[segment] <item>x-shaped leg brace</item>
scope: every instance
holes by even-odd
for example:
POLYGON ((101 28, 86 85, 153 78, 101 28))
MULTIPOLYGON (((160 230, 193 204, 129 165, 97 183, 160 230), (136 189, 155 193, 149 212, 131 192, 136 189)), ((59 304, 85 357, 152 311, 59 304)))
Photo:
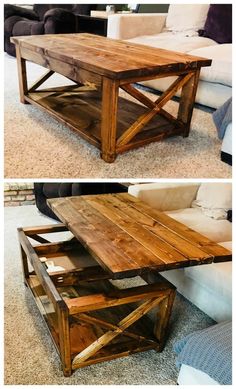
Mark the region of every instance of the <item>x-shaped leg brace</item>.
MULTIPOLYGON (((109 343, 116 337, 120 335, 125 333, 125 335, 141 339, 139 336, 132 333, 126 331, 126 329, 139 319, 154 307, 158 305, 166 297, 164 296, 156 298, 153 298, 147 301, 142 304, 123 319, 115 326, 110 324, 111 323, 106 323, 108 328, 110 328, 110 330, 104 334, 76 356, 73 360, 72 365, 72 369, 78 368, 84 362, 93 356, 101 349, 109 343)), ((95 322, 92 318, 86 315, 82 314, 79 319, 86 321, 95 322)))

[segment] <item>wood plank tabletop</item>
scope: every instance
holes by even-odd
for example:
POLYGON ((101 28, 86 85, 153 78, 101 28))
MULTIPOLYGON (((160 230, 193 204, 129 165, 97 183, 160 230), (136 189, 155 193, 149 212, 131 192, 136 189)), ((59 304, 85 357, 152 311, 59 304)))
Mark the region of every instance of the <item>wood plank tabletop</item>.
POLYGON ((193 56, 186 54, 123 41, 85 33, 79 34, 60 34, 17 37, 11 37, 11 42, 33 52, 59 60, 99 74, 117 79, 135 76, 145 76, 154 75, 160 73, 165 73, 194 70, 203 66, 210 66, 212 61, 209 59, 193 56))
POLYGON ((160 271, 185 267, 232 260, 232 255, 230 251, 163 213, 152 208, 140 200, 126 193, 119 194, 91 195, 63 198, 49 199, 48 204, 58 217, 93 256, 103 268, 111 274, 113 278, 120 278, 137 275, 153 269, 160 271))

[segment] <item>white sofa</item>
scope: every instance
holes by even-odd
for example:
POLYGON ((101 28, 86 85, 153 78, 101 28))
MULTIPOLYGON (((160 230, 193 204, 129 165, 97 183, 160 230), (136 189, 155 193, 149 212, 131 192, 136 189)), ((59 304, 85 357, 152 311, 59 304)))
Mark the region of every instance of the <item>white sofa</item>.
MULTIPOLYGON (((168 14, 120 14, 110 15, 108 19, 108 28, 107 36, 111 38, 126 40, 130 42, 138 43, 152 46, 158 48, 162 48, 186 53, 194 55, 213 59, 211 67, 206 67, 201 70, 200 79, 196 98, 196 102, 214 108, 218 108, 227 100, 232 96, 232 44, 219 44, 213 40, 208 38, 198 36, 197 31, 203 28, 206 20, 209 7, 209 4, 172 4, 169 8, 168 14)), ((142 82, 146 85, 157 90, 164 91, 173 80, 173 78, 167 78, 142 82)))
MULTIPOLYGON (((129 193, 139 198, 155 208, 164 212, 175 219, 231 250, 232 244, 232 225, 226 218, 226 210, 231 208, 232 201, 231 184, 227 183, 186 183, 182 184, 178 183, 153 183, 151 184, 143 184, 131 185, 129 188, 129 193)), ((232 319, 232 262, 223 262, 208 265, 196 266, 162 272, 161 274, 177 287, 177 291, 180 293, 216 321, 219 322, 232 319)))

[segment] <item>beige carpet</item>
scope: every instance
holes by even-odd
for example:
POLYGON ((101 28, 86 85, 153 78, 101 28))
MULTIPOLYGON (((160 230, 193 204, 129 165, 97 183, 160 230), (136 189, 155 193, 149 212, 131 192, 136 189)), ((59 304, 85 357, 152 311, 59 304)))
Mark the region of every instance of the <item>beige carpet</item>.
MULTIPOLYGON (((12 178, 191 178, 197 177, 206 178, 231 178, 231 167, 220 161, 220 152, 221 142, 217 138, 216 130, 212 121, 211 114, 198 109, 194 110, 191 130, 189 138, 177 137, 148 145, 148 146, 119 155, 114 164, 108 164, 99 158, 99 151, 47 114, 32 106, 20 104, 18 94, 18 87, 16 65, 16 60, 5 54, 5 178, 12 178)), ((42 72, 42 68, 29 63, 29 78, 31 82, 37 79, 42 72)), ((47 85, 58 86, 63 78, 58 75, 48 81, 47 85)), ((176 111, 177 103, 170 101, 168 105, 168 110, 173 113, 176 111)))
MULTIPOLYGON (((205 328, 214 323, 211 319, 181 296, 177 295, 174 305, 170 326, 170 334, 165 348, 162 353, 158 353, 153 350, 86 367, 78 370, 69 378, 65 378, 62 373, 59 359, 43 321, 28 289, 24 286, 23 282, 19 247, 17 237, 17 227, 51 224, 53 220, 41 215, 33 205, 18 207, 5 207, 5 284, 4 289, 5 293, 5 313, 4 317, 5 341, 5 385, 12 385, 128 385, 175 385, 177 381, 178 369, 175 364, 175 354, 172 349, 175 341, 195 330, 205 328)), ((56 236, 58 240, 64 238, 56 236)), ((130 286, 131 279, 128 280, 130 286)))

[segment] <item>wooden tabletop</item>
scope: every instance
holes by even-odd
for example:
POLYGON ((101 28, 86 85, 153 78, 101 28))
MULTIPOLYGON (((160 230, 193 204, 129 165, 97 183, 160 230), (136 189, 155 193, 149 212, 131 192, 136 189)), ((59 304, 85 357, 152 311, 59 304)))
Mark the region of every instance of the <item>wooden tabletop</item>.
POLYGON ((136 76, 147 76, 162 73, 178 72, 187 70, 195 70, 203 66, 210 66, 212 61, 209 59, 198 57, 176 52, 128 42, 85 33, 80 34, 61 34, 15 37, 11 37, 11 42, 27 49, 41 54, 70 64, 75 65, 98 74, 114 78, 114 79, 125 78, 136 76))
POLYGON ((51 199, 47 203, 59 218, 94 257, 103 268, 109 272, 113 278, 121 278, 141 274, 152 269, 159 271, 215 262, 228 261, 232 260, 232 253, 228 250, 163 213, 150 207, 138 199, 126 193, 120 194, 92 195, 51 199))

